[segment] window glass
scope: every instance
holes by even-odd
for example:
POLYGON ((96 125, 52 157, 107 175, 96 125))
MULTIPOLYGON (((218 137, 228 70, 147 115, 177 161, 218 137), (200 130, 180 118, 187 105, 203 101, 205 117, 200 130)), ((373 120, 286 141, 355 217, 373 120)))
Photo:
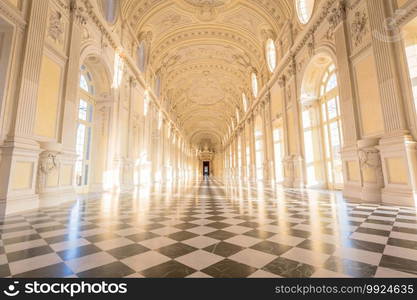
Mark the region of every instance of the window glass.
POLYGON ((107 22, 110 23, 114 23, 116 19, 117 15, 117 9, 118 1, 120 0, 101 0, 101 3, 103 15, 107 22))
POLYGON ((252 86, 252 91, 254 96, 257 97, 258 95, 258 82, 257 75, 254 73, 253 72, 251 76, 252 86))
POLYGON ((310 20, 312 16, 315 2, 314 0, 296 0, 296 9, 297 13, 300 23, 305 24, 307 24, 310 20))
POLYGON ((276 47, 274 42, 272 39, 268 39, 266 45, 266 54, 268 66, 270 71, 272 72, 275 70, 277 62, 276 53, 276 47))

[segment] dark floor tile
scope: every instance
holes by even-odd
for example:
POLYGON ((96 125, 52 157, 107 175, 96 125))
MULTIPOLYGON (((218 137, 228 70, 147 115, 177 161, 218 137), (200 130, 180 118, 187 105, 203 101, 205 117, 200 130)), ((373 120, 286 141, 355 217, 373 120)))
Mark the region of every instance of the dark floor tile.
POLYGON ((345 247, 354 248, 362 250, 364 250, 372 252, 383 253, 384 249, 385 249, 385 245, 377 243, 367 241, 352 239, 346 239, 342 241, 342 245, 345 247))
POLYGON ((218 240, 222 240, 222 241, 232 237, 236 235, 236 234, 231 233, 223 230, 216 230, 218 231, 211 232, 207 234, 204 235, 218 240))
POLYGON ((264 270, 271 273, 276 274, 283 277, 300 278, 310 277, 315 271, 315 268, 312 266, 291 260, 285 258, 279 257, 262 268, 264 270))
POLYGON ((33 227, 28 225, 24 225, 24 226, 15 227, 11 228, 8 228, 0 229, 0 234, 2 234, 16 232, 27 230, 33 229, 33 227))
POLYGON ((94 224, 87 224, 79 226, 71 227, 73 229, 77 228, 75 229, 79 232, 80 232, 89 230, 99 228, 99 226, 94 224))
POLYGON ((27 221, 23 218, 18 218, 20 219, 8 220, 9 219, 4 220, 4 219, 0 221, 0 225, 7 225, 21 223, 25 222, 27 221))
POLYGON ((183 217, 178 220, 180 220, 187 223, 188 222, 194 221, 196 220, 200 220, 197 218, 191 217, 187 216, 189 217, 183 217))
POLYGON ((365 220, 365 223, 379 224, 382 225, 393 225, 394 223, 393 221, 381 220, 372 219, 369 219, 365 220))
POLYGON ((392 230, 392 231, 406 233, 417 235, 417 229, 404 227, 394 226, 392 230))
MULTIPOLYGON (((413 241, 401 239, 393 238, 389 238, 387 244, 390 245, 399 247, 408 248, 412 249, 417 250, 417 241, 413 241)), ((417 261, 417 258, 416 259, 417 261)))
POLYGON ((240 223, 239 226, 254 228, 257 228, 261 225, 259 223, 251 221, 247 221, 247 222, 240 223))
POLYGON ((65 229, 66 227, 62 225, 52 225, 54 226, 50 226, 38 228, 35 230, 39 233, 41 233, 45 232, 58 230, 65 229))
POLYGON ((191 268, 176 261, 172 260, 156 266, 155 266, 140 272, 144 276, 148 278, 183 278, 188 276, 197 271, 191 268))
POLYGON ((52 248, 46 245, 47 246, 42 246, 31 248, 26 249, 14 252, 8 253, 6 255, 9 263, 29 258, 46 254, 54 252, 52 248))
POLYGON ((360 262, 347 259, 340 258, 332 256, 327 260, 323 266, 326 269, 330 270, 334 272, 341 273, 354 277, 373 277, 377 269, 377 266, 367 264, 360 262))
POLYGON ((289 230, 288 228, 287 234, 289 234, 289 235, 301 238, 309 238, 311 236, 311 232, 302 230, 291 228, 289 230))
POLYGON ((62 242, 72 240, 78 239, 79 237, 79 235, 67 234, 63 234, 65 235, 60 235, 47 238, 44 238, 45 241, 49 244, 53 244, 62 242))
POLYGON ((170 218, 164 217, 154 217, 156 218, 151 218, 150 221, 155 222, 161 222, 170 220, 170 218))
POLYGON ((206 218, 206 219, 213 221, 221 221, 227 219, 227 218, 219 216, 214 216, 206 218))
POLYGON ((409 273, 416 275, 417 275, 417 258, 416 256, 416 261, 403 258, 386 255, 383 255, 380 262, 379 266, 381 267, 390 268, 399 271, 409 273))
POLYGON ((199 225, 191 223, 180 223, 182 224, 178 224, 173 227, 183 230, 185 230, 199 226, 199 225))
POLYGON ((41 236, 37 234, 29 234, 31 235, 27 235, 16 237, 11 238, 3 239, 3 244, 5 245, 9 245, 11 244, 24 242, 39 239, 41 239, 41 236))
POLYGON ((388 237, 390 235, 390 231, 376 229, 363 227, 359 227, 356 231, 356 232, 368 234, 375 235, 383 236, 388 237))
POLYGON ((106 251, 107 252, 116 258, 120 260, 121 260, 128 257, 143 253, 149 251, 149 249, 141 245, 137 244, 132 244, 125 246, 111 249, 106 251))
POLYGON ((227 227, 230 227, 230 224, 225 223, 221 222, 215 222, 211 223, 204 226, 207 226, 218 229, 223 229, 227 227))
POLYGON ((120 238, 120 236, 111 232, 105 232, 107 233, 103 233, 95 235, 84 237, 84 239, 85 239, 92 243, 97 243, 103 241, 109 240, 111 239, 120 238))
POLYGON ((254 273, 258 269, 227 259, 221 261, 202 270, 201 271, 213 277, 218 278, 245 278, 254 273))
POLYGON ((2 278, 10 276, 11 274, 9 267, 9 265, 7 264, 2 264, 4 265, 0 265, 0 278, 2 278))
POLYGON ((110 263, 102 266, 78 273, 77 274, 78 277, 83 278, 97 278, 95 277, 104 278, 119 278, 127 276, 131 274, 135 273, 135 271, 124 264, 118 261, 116 262, 110 263))
POLYGON ((225 242, 221 242, 207 247, 202 250, 224 257, 228 257, 246 248, 236 245, 225 242))
POLYGON ((293 248, 290 246, 284 245, 276 243, 269 241, 263 241, 251 247, 250 248, 267 253, 278 256, 283 254, 293 248))
POLYGON ((177 241, 181 241, 193 238, 193 237, 197 237, 199 235, 186 231, 181 231, 168 235, 168 237, 172 239, 177 241))
POLYGON ((153 238, 158 237, 158 235, 151 232, 143 232, 139 233, 127 236, 125 237, 135 242, 139 242, 153 238))
POLYGON ((156 250, 158 252, 173 259, 174 258, 185 255, 192 252, 196 251, 197 249, 191 246, 185 244, 179 243, 174 243, 176 244, 169 245, 156 250))
POLYGON ((68 276, 73 275, 73 273, 71 269, 64 263, 60 263, 52 265, 22 273, 14 275, 13 276, 13 277, 22 278, 59 278, 68 276))
POLYGON ((335 245, 319 241, 305 240, 296 246, 299 248, 307 249, 309 250, 323 253, 331 255, 331 254, 335 251, 336 247, 335 245))
POLYGON ((261 239, 268 239, 270 237, 275 235, 277 233, 272 233, 267 231, 259 230, 255 230, 257 229, 253 230, 252 230, 242 234, 248 236, 249 236, 261 239))
POLYGON ((88 244, 90 245, 86 245, 61 251, 57 252, 57 253, 64 261, 73 259, 103 251, 101 249, 96 246, 92 244, 88 244))

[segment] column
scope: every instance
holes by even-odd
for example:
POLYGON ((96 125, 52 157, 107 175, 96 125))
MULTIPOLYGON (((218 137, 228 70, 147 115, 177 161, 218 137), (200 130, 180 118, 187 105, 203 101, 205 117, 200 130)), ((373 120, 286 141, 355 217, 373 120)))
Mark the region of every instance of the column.
POLYGON ((1 149, 2 154, 0 165, 0 174, 2 178, 0 182, 0 199, 1 209, 5 210, 7 201, 7 213, 23 208, 30 209, 38 207, 39 196, 36 193, 35 182, 36 184, 36 170, 38 169, 39 145, 33 136, 33 131, 35 122, 37 101, 37 91, 42 61, 44 42, 44 38, 47 22, 48 0, 40 0, 38 1, 32 1, 29 9, 27 29, 24 36, 17 28, 13 34, 16 35, 14 49, 18 49, 18 47, 24 47, 24 51, 20 60, 22 68, 18 71, 21 75, 16 97, 11 103, 14 103, 12 122, 5 142, 1 149))
MULTIPOLYGON (((400 82, 399 74, 400 70, 396 60, 401 56, 396 54, 395 44, 387 40, 378 38, 378 35, 372 34, 372 45, 376 63, 376 70, 379 86, 382 112, 384 120, 385 132, 384 136, 380 139, 378 149, 380 153, 384 183, 381 198, 384 203, 393 203, 399 205, 415 205, 414 199, 417 192, 417 166, 416 159, 417 145, 410 135, 408 129, 407 119, 404 111, 405 107, 400 82)), ((377 32, 390 38, 391 34, 386 25, 386 19, 392 15, 394 10, 390 1, 367 0, 367 5, 371 32, 377 32)))
MULTIPOLYGON (((350 198, 361 198, 370 201, 366 191, 364 192, 362 186, 362 179, 353 172, 360 169, 360 163, 358 155, 358 146, 357 142, 359 135, 358 117, 356 113, 355 107, 353 75, 350 62, 349 37, 349 25, 346 21, 345 7, 339 4, 329 17, 331 28, 334 33, 334 37, 337 56, 336 57, 337 72, 339 87, 339 100, 341 113, 343 133, 343 146, 341 153, 343 164, 343 171, 344 181, 343 196, 350 198)), ((367 148, 374 143, 371 141, 364 141, 359 144, 367 148)))

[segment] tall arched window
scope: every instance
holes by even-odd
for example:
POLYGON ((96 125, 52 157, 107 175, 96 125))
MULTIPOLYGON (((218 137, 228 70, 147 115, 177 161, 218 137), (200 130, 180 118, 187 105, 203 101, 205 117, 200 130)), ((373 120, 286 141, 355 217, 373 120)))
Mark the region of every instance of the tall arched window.
POLYGON ((91 152, 92 128, 93 116, 94 94, 94 87, 92 77, 84 64, 81 68, 81 72, 79 85, 80 89, 80 96, 78 108, 78 122, 77 127, 76 148, 77 158, 75 167, 76 179, 76 183, 79 188, 87 187, 89 183, 89 177, 91 166, 91 152))
POLYGON ((137 65, 139 69, 141 72, 145 72, 146 66, 146 45, 145 41, 141 41, 137 49, 137 65))
POLYGON ((417 40, 416 38, 415 44, 411 44, 407 46, 406 47, 406 53, 408 64, 409 73, 410 77, 413 95, 414 100, 414 104, 415 104, 417 109, 417 40))
POLYGON ((243 104, 244 112, 248 112, 247 111, 249 107, 249 104, 248 99, 245 93, 242 93, 242 100, 243 104))
POLYGON ((315 2, 314 0, 295 0, 296 6, 296 10, 299 21, 303 24, 307 24, 310 20, 312 16, 315 2))
POLYGON ((276 55, 277 55, 276 51, 276 47, 274 42, 271 38, 267 40, 266 47, 266 56, 268 67, 270 71, 270 72, 274 72, 277 63, 277 59, 276 55))
POLYGON ((263 136, 263 129, 262 120, 260 116, 259 115, 256 119, 255 124, 255 133, 254 131, 255 139, 255 152, 256 172, 256 176, 257 180, 263 180, 263 172, 264 158, 263 153, 264 149, 263 136))
POLYGON ((253 72, 251 75, 252 91, 255 98, 258 96, 258 81, 256 73, 253 72))
POLYGON ((275 127, 273 131, 274 152, 275 164, 275 181, 277 182, 281 182, 284 180, 284 176, 283 167, 282 161, 284 157, 283 131, 282 124, 280 123, 275 127))
POLYGON ((155 94, 158 96, 156 97, 160 97, 161 87, 161 79, 159 74, 157 74, 155 80, 155 94))
POLYGON ((119 0, 101 0, 101 6, 103 15, 107 22, 113 24, 115 21, 117 16, 118 4, 119 0))
POLYGON ((303 111, 303 118, 305 149, 305 157, 307 173, 307 177, 309 185, 315 185, 325 182, 330 189, 341 189, 343 185, 342 162, 341 158, 342 132, 337 78, 335 65, 331 64, 324 73, 321 79, 318 101, 305 105, 303 111))
POLYGON ((238 177, 239 179, 242 174, 242 146, 241 136, 239 136, 237 140, 237 152, 238 150, 237 157, 237 161, 238 159, 237 166, 238 170, 237 171, 238 177))

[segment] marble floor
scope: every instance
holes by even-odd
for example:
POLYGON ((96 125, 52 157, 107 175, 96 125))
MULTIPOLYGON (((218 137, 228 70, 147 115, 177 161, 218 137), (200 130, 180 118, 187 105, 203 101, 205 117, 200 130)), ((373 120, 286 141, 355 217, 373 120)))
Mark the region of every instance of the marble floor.
POLYGON ((215 179, 203 179, 169 185, 145 187, 131 194, 113 195, 92 195, 64 205, 36 210, 0 218, 0 277, 417 277, 417 213, 415 208, 348 203, 337 193, 298 190, 240 182, 224 183, 215 179))

